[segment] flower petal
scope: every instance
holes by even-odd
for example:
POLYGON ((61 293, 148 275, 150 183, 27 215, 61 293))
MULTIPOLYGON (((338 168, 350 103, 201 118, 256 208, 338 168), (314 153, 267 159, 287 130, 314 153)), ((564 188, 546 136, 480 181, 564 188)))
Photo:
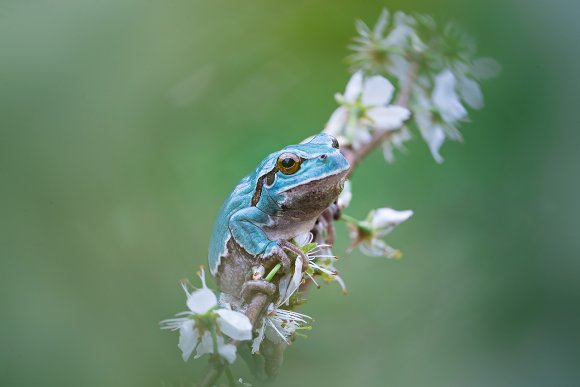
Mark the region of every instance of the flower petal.
POLYGON ((387 9, 388 8, 383 8, 378 20, 373 29, 373 34, 376 36, 382 36, 389 23, 389 13, 387 9))
POLYGON ((431 152, 433 157, 437 163, 442 163, 444 160, 439 151, 445 139, 445 133, 443 129, 440 125, 433 125, 426 131, 422 133, 423 137, 427 143, 431 152))
POLYGON ((184 361, 187 361, 197 344, 199 337, 197 329, 195 329, 195 324, 194 320, 188 319, 184 319, 184 320, 180 327, 180 333, 178 345, 179 348, 182 352, 182 357, 184 361))
POLYGON ((473 61, 473 66, 471 70, 472 75, 478 79, 485 80, 493 78, 497 76, 501 71, 501 66, 498 62, 491 58, 480 58, 473 61))
POLYGON ((209 289, 205 287, 191 293, 188 297, 187 301, 187 305, 190 310, 196 314, 204 314, 217 305, 217 299, 214 293, 209 289))
POLYGON ((365 255, 371 257, 380 257, 384 255, 384 253, 382 249, 374 244, 371 243, 371 241, 364 241, 358 245, 359 250, 365 255))
POLYGON ((395 258, 400 257, 400 251, 396 250, 390 246, 384 241, 380 239, 374 238, 364 242, 359 245, 359 250, 364 254, 371 257, 376 257, 395 258))
POLYGON ((444 70, 436 76, 432 97, 434 105, 439 111, 444 121, 448 123, 453 123, 466 117, 468 113, 460 102, 455 90, 456 78, 450 70, 444 70))
POLYGON ((260 346, 264 338, 265 330, 265 318, 262 318, 262 322, 261 327, 257 329, 258 334, 252 343, 252 354, 254 354, 258 352, 260 348, 260 346))
MULTIPOLYGON (((213 353, 213 342, 212 337, 209 331, 206 331, 202 337, 198 346, 197 345, 196 354, 194 357, 196 360, 205 354, 209 353, 213 353)), ((218 339, 219 341, 219 337, 218 335, 218 339)))
POLYGON ((323 132, 336 136, 342 133, 347 123, 348 115, 348 109, 344 106, 340 106, 333 112, 323 132))
POLYGON ((404 46, 407 42, 410 36, 415 33, 413 27, 414 21, 413 17, 407 15, 403 12, 397 11, 394 16, 394 27, 385 40, 385 44, 391 46, 404 46))
POLYGON ((376 128, 380 130, 388 130, 397 129, 402 126, 404 121, 410 117, 410 111, 404 107, 396 106, 381 107, 375 107, 368 110, 367 113, 368 117, 372 120, 376 128))
POLYGON ((433 123, 431 114, 428 112, 418 112, 415 117, 415 120, 423 138, 428 145, 433 157, 437 163, 441 163, 444 161, 439 152, 439 150, 444 141, 446 136, 444 130, 440 125, 433 123))
POLYGON ((395 159, 393 149, 394 149, 393 144, 389 141, 388 140, 383 142, 382 147, 383 152, 383 156, 386 162, 390 163, 394 163, 395 159))
POLYGON ((483 97, 479 84, 474 80, 470 78, 465 76, 460 76, 458 84, 458 90, 463 100, 471 107, 475 109, 479 109, 483 108, 484 104, 483 97))
POLYGON ((413 211, 409 210, 402 211, 398 211, 390 208, 380 208, 375 210, 374 210, 371 216, 371 223, 374 228, 382 228, 390 226, 395 226, 407 220, 413 215, 413 211))
POLYGON ((228 363, 232 364, 235 362, 236 356, 236 346, 235 346, 231 344, 223 344, 218 347, 218 351, 221 357, 225 359, 228 363))
POLYGON ((394 54, 390 56, 391 60, 391 64, 389 68, 389 72, 396 77, 399 83, 399 89, 408 82, 407 78, 409 73, 410 64, 407 59, 399 55, 394 54))
POLYGON ((357 71, 359 72, 354 73, 350 79, 346 87, 344 98, 347 102, 351 103, 355 102, 358 97, 363 89, 363 75, 361 71, 357 71))
POLYGON ((381 239, 373 238, 372 240, 366 241, 359 246, 359 250, 364 254, 368 256, 378 257, 393 258, 397 256, 397 251, 394 249, 381 239))
POLYGON ((394 90, 394 86, 385 78, 381 76, 374 76, 367 79, 364 83, 363 88, 363 92, 361 101, 363 105, 368 106, 376 106, 383 105, 387 104, 391 100, 394 90))
POLYGON ((411 134, 407 127, 403 127, 402 129, 397 131, 393 133, 391 137, 383 142, 383 153, 384 157, 387 162, 392 163, 395 161, 394 154, 394 148, 398 149, 404 152, 406 149, 404 143, 412 138, 411 134))
POLYGON ((369 131, 367 127, 362 125, 358 125, 353 128, 352 135, 352 145, 354 149, 359 149, 366 144, 372 140, 372 136, 369 131))
POLYGON ((340 209, 344 209, 349 206, 350 203, 352 198, 352 191, 350 179, 344 182, 344 187, 337 200, 337 203, 340 209))
POLYGON ((217 317, 217 322, 222 332, 228 336, 236 340, 248 340, 252 338, 252 326, 247 316, 239 312, 226 309, 220 309, 215 312, 221 317, 217 317))
POLYGON ((306 245, 312 242, 313 238, 312 232, 308 231, 307 232, 300 234, 297 236, 293 238, 295 243, 299 246, 301 247, 306 245))
POLYGON ((290 298, 298 289, 302 281, 302 269, 303 265, 302 258, 298 257, 295 261, 295 270, 290 281, 288 285, 284 299, 282 303, 286 303, 287 304, 290 298))

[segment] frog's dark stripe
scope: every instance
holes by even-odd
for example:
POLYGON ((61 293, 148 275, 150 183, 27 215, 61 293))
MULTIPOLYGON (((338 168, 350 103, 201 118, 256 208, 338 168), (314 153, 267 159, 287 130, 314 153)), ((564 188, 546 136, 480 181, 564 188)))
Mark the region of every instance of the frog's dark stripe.
POLYGON ((273 169, 273 170, 259 178, 258 182, 257 182, 255 191, 252 197, 251 204, 251 206, 256 206, 260 199, 262 190, 264 183, 271 185, 273 184, 275 177, 276 169, 273 169))

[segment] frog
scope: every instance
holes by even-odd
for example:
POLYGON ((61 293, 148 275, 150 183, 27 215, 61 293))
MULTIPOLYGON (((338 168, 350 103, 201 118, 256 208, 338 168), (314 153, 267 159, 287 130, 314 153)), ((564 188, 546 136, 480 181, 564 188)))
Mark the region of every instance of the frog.
POLYGON ((294 238, 313 229, 319 218, 324 217, 335 204, 350 170, 350 165, 341 152, 337 139, 323 132, 302 143, 287 146, 269 155, 260 162, 256 169, 238 183, 222 205, 212 230, 208 256, 210 272, 215 279, 220 291, 221 300, 235 310, 244 311, 248 301, 255 292, 261 292, 270 297, 276 293, 276 284, 255 276, 256 268, 267 270, 280 263, 282 273, 290 271, 292 263, 288 253, 303 260, 304 268, 307 268, 308 261, 300 249, 290 242, 294 238))

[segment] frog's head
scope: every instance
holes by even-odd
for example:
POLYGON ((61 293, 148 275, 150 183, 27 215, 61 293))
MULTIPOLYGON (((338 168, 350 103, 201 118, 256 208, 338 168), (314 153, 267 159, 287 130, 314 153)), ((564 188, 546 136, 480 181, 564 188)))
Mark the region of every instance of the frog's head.
POLYGON ((334 202, 342 190, 350 165, 340 151, 338 141, 332 136, 325 134, 319 134, 307 142, 288 146, 265 159, 262 165, 262 191, 260 196, 268 195, 268 201, 272 205, 276 205, 283 210, 292 210, 297 212, 309 214, 320 213, 333 202, 334 202))

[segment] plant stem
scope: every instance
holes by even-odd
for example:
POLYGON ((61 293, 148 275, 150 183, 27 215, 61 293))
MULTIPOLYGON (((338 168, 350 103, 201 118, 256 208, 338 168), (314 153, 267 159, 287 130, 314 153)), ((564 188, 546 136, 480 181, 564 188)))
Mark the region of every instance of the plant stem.
POLYGON ((217 361, 213 360, 208 363, 208 367, 206 368, 201 380, 197 386, 202 386, 206 387, 213 386, 223 371, 224 367, 223 363, 221 361, 217 361))
POLYGON ((215 324, 211 324, 210 327, 210 331, 212 339, 213 347, 213 351, 214 355, 219 356, 218 349, 217 332, 216 334, 215 324))
POLYGON ((277 263, 274 267, 265 278, 266 281, 271 282, 272 279, 277 273, 281 267, 281 263, 277 263))
POLYGON ((348 222, 356 224, 360 223, 359 222, 359 220, 355 219, 356 218, 350 216, 346 214, 341 214, 339 219, 348 222))
POLYGON ((234 387, 236 383, 235 384, 235 380, 231 370, 229 366, 227 366, 225 367, 225 371, 228 381, 229 387, 234 387))

